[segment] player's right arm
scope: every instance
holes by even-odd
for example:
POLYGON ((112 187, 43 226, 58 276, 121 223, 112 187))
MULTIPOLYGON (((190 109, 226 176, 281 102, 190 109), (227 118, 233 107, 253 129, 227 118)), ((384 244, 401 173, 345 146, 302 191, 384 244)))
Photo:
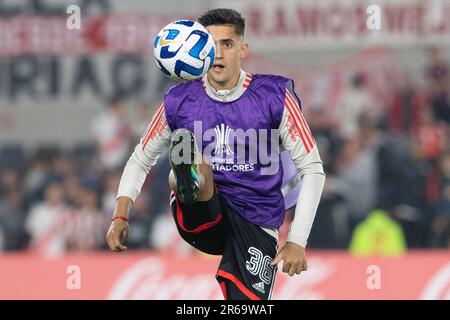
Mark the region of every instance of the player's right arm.
POLYGON ((151 167, 155 165, 161 153, 168 147, 171 135, 171 131, 167 124, 164 109, 164 103, 158 109, 146 131, 136 146, 134 151, 127 162, 124 169, 119 186, 115 209, 110 227, 107 233, 106 238, 109 247, 112 251, 121 252, 127 249, 123 244, 128 235, 128 220, 130 211, 133 203, 141 191, 142 186, 151 167))
POLYGON ((283 260, 283 272, 287 273, 292 276, 308 269, 305 249, 319 203, 325 179, 325 174, 323 168, 323 164, 319 154, 317 145, 302 112, 299 100, 293 89, 293 82, 288 82, 285 89, 285 93, 284 106, 281 123, 279 128, 280 138, 284 149, 288 150, 297 169, 298 175, 302 182, 298 198, 293 221, 290 226, 286 243, 278 252, 271 265, 274 265, 283 260))

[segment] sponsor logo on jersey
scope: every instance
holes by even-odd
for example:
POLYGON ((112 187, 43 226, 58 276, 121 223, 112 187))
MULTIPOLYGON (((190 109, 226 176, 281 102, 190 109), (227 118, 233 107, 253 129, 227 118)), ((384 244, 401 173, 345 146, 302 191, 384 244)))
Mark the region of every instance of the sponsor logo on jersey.
POLYGON ((203 146, 202 155, 209 163, 214 171, 233 172, 247 172, 255 170, 259 170, 261 175, 271 175, 276 174, 279 170, 279 134, 277 129, 232 128, 224 123, 218 124, 213 127, 203 130, 203 126, 202 121, 194 121, 194 135, 199 146, 203 146))
POLYGON ((226 126, 222 123, 220 126, 218 125, 214 128, 216 140, 215 151, 215 155, 217 156, 225 154, 226 155, 233 155, 234 153, 229 144, 230 136, 230 135, 233 131, 227 124, 226 126))

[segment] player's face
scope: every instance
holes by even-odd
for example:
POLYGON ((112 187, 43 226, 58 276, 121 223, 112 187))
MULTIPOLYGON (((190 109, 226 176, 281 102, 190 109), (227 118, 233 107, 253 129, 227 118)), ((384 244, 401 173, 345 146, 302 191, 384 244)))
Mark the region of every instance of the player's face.
POLYGON ((216 48, 216 56, 213 65, 208 72, 208 78, 211 85, 217 90, 221 90, 225 89, 229 90, 235 87, 239 79, 241 66, 241 60, 247 56, 248 52, 248 44, 244 43, 242 38, 236 34, 233 26, 221 25, 212 25, 207 27, 207 29, 211 34, 215 42, 216 48))

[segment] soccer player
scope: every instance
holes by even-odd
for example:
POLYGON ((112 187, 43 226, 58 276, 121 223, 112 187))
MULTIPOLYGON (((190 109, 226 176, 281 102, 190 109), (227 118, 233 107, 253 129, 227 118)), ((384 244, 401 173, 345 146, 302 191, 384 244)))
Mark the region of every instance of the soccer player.
POLYGON ((133 202, 139 194, 147 174, 164 149, 168 148, 171 168, 169 183, 171 190, 170 205, 175 222, 181 237, 195 248, 209 254, 223 255, 216 275, 225 299, 270 299, 278 263, 283 260, 283 271, 292 276, 308 269, 305 248, 319 202, 325 179, 322 163, 313 137, 302 113, 298 97, 294 91, 293 81, 282 76, 250 74, 241 69, 241 62, 248 54, 250 48, 244 40, 245 21, 238 12, 228 9, 215 9, 205 13, 198 20, 211 33, 216 45, 216 56, 212 67, 203 78, 176 85, 165 94, 164 101, 126 164, 119 187, 116 206, 111 225, 106 237, 111 251, 120 252, 126 250, 124 243, 128 234, 128 215, 133 202), (302 183, 286 244, 278 251, 278 230, 284 221, 285 207, 281 189, 283 172, 278 146, 289 151, 302 183), (268 153, 267 157, 253 157, 263 149, 268 153), (276 133, 275 139, 269 140, 270 134, 263 135, 264 130, 276 133))

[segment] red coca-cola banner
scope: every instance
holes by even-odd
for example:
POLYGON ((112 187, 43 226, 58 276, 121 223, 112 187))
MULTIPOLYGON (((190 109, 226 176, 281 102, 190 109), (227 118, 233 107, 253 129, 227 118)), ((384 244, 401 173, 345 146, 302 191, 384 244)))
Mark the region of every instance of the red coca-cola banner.
MULTIPOLYGON (((120 255, 106 253, 72 254, 56 259, 46 259, 27 254, 5 254, 0 257, 0 299, 190 299, 224 299, 214 277, 219 260, 215 257, 197 255, 187 256, 141 252, 129 252, 120 255)), ((448 251, 436 252, 412 252, 397 258, 356 258, 344 252, 309 252, 309 270, 298 276, 291 278, 279 270, 272 299, 450 299, 450 255, 448 251)))

